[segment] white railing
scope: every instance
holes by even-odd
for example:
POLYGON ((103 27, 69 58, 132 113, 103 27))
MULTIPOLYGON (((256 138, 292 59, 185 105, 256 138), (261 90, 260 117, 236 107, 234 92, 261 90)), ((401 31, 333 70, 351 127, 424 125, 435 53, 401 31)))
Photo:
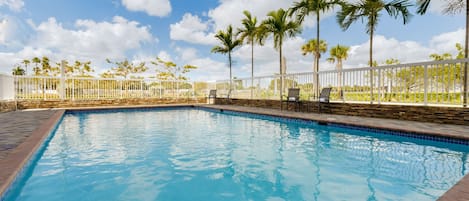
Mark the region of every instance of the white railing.
MULTIPOLYGON (((285 95, 288 88, 300 88, 300 99, 305 100, 316 100, 314 81, 314 73, 308 72, 283 75, 281 80, 280 75, 266 76, 233 80, 232 91, 229 90, 229 80, 210 82, 172 81, 165 81, 153 79, 112 79, 90 78, 16 76, 0 75, 0 100, 8 99, 29 100, 33 99, 50 100, 82 100, 105 99, 134 98, 196 98, 207 97, 209 89, 217 89, 218 97, 225 97, 230 93, 230 98, 255 99, 273 99, 278 100, 280 96, 280 88, 282 84, 285 95)), ((464 105, 464 97, 468 98, 464 85, 465 64, 469 59, 460 59, 385 66, 345 69, 340 72, 336 70, 318 72, 319 82, 319 88, 333 87, 330 100, 344 102, 416 104, 427 105, 435 104, 442 105, 464 105)))
POLYGON ((15 98, 15 85, 13 76, 6 75, 2 74, 0 74, 0 100, 14 100, 15 98))
MULTIPOLYGON (((330 98, 334 101, 355 102, 380 103, 396 103, 429 105, 430 104, 464 105, 464 94, 467 100, 468 94, 464 92, 464 68, 469 59, 460 59, 458 60, 449 60, 393 65, 386 66, 345 69, 340 72, 336 70, 322 71, 318 73, 320 86, 318 88, 333 87, 333 91, 330 98)), ((233 80, 233 89, 231 92, 231 98, 276 99, 280 99, 280 75, 254 77, 253 87, 251 84, 251 78, 237 79, 233 80)), ((315 100, 317 96, 314 92, 314 73, 297 73, 283 75, 283 90, 285 95, 288 88, 300 88, 300 98, 304 100, 315 100)), ((216 88, 223 93, 227 94, 229 90, 229 81, 225 80, 223 81, 217 81, 216 88)))
POLYGON ((197 98, 206 97, 208 90, 208 84, 204 82, 174 81, 165 81, 153 79, 118 79, 78 78, 68 77, 64 78, 58 77, 17 76, 15 76, 16 89, 16 98, 19 100, 86 100, 112 99, 133 98, 167 98, 176 99, 197 98))

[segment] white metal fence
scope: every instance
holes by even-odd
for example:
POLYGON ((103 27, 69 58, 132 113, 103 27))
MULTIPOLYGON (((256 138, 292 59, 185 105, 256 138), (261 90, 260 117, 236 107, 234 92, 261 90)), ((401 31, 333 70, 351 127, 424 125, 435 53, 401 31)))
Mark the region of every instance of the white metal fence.
MULTIPOLYGON (((379 103, 430 104, 464 105, 464 98, 469 96, 465 92, 464 81, 465 66, 469 59, 460 59, 385 66, 370 68, 355 68, 351 69, 324 71, 318 73, 320 88, 333 87, 331 101, 379 103)), ((165 81, 153 79, 112 79, 57 77, 12 76, 0 75, 0 100, 8 99, 27 100, 35 99, 50 100, 58 99, 75 100, 130 98, 196 98, 207 97, 209 89, 217 89, 219 97, 227 96, 230 92, 229 87, 229 80, 212 82, 170 81, 165 81)), ((300 88, 300 99, 305 100, 315 100, 317 96, 314 92, 314 73, 309 72, 283 75, 264 76, 260 77, 237 79, 233 80, 230 98, 259 99, 279 99, 281 85, 285 95, 288 88, 300 88)))
MULTIPOLYGON (((449 60, 385 66, 347 69, 340 71, 335 70, 318 72, 320 87, 318 88, 333 87, 333 91, 330 98, 334 101, 355 102, 420 104, 425 105, 431 104, 464 105, 464 96, 468 97, 468 93, 464 93, 464 71, 466 63, 469 59, 461 59, 459 60, 449 60)), ((233 80, 233 89, 231 92, 231 98, 280 99, 281 76, 279 75, 261 77, 247 78, 233 80)), ((286 94, 287 88, 300 88, 300 98, 304 100, 315 100, 317 96, 314 92, 314 77, 315 73, 298 73, 283 75, 283 94, 286 94)), ((229 80, 217 81, 216 88, 226 95, 229 91, 229 80)))
POLYGON ((172 81, 164 81, 152 79, 107 79, 85 78, 71 78, 49 77, 45 77, 15 76, 15 86, 16 98, 19 100, 33 100, 35 99, 50 100, 64 99, 69 100, 90 100, 109 99, 132 98, 172 98, 177 99, 206 97, 208 89, 208 83, 204 82, 172 81))

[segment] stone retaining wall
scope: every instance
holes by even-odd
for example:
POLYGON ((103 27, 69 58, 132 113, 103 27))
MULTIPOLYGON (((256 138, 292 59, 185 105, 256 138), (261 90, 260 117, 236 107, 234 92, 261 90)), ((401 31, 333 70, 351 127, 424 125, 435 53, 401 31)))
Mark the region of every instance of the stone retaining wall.
MULTIPOLYGON (((469 125, 469 108, 455 107, 444 107, 422 106, 392 105, 364 104, 338 103, 330 103, 327 108, 323 103, 321 112, 325 113, 341 115, 347 115, 367 117, 384 118, 406 120, 425 122, 450 124, 465 125, 469 125)), ((276 100, 260 100, 238 99, 229 99, 217 98, 215 102, 217 104, 229 104, 243 106, 280 109, 280 101, 276 100)), ((283 105, 284 109, 292 110, 292 111, 296 109, 303 112, 318 112, 318 106, 317 102, 302 102, 299 108, 290 103, 287 108, 286 104, 283 105)))
POLYGON ((13 101, 0 101, 0 112, 5 112, 14 111, 16 108, 15 102, 13 101))
POLYGON ((192 99, 146 99, 137 98, 133 99, 117 99, 95 100, 82 100, 78 101, 62 100, 32 100, 18 101, 18 109, 23 109, 46 108, 62 108, 85 107, 113 106, 121 106, 144 105, 171 104, 186 103, 190 104, 201 103, 206 103, 206 98, 192 99))

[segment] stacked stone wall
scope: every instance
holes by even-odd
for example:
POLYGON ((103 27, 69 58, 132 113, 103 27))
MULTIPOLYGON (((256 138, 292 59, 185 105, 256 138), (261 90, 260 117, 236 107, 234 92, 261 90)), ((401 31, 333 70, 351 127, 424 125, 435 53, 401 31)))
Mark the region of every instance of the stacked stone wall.
POLYGON ((0 112, 7 112, 16 110, 16 106, 14 101, 0 101, 0 112))
MULTIPOLYGON (((343 103, 337 103, 324 104, 321 105, 321 113, 325 113, 341 115, 346 115, 381 118, 395 119, 446 124, 469 125, 469 108, 455 107, 414 106, 402 105, 365 104, 343 103)), ((260 100, 238 99, 229 99, 217 98, 215 102, 217 104, 226 104, 242 106, 256 107, 276 109, 280 109, 281 102, 277 100, 260 100)), ((304 101, 299 104, 299 106, 292 103, 283 103, 283 109, 292 111, 311 112, 317 113, 320 110, 317 102, 304 101)))
POLYGON ((206 103, 206 98, 192 99, 148 99, 136 98, 134 99, 114 99, 92 100, 81 100, 77 101, 63 100, 32 100, 18 101, 18 109, 25 109, 48 108, 65 108, 88 107, 93 107, 116 106, 123 106, 146 105, 174 104, 189 104, 206 103))

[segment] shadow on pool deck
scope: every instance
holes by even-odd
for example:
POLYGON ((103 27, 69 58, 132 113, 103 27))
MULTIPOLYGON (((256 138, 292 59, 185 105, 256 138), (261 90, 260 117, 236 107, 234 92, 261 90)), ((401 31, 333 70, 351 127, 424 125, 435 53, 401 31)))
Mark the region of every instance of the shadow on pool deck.
MULTIPOLYGON (((10 161, 14 154, 24 156, 23 160, 31 154, 35 146, 24 146, 32 141, 37 143, 43 138, 35 137, 36 133, 48 134, 57 121, 63 114, 65 110, 39 110, 35 111, 18 111, 14 112, 0 113, 0 166, 0 192, 0 196, 5 189, 6 183, 10 183, 12 179, 11 175, 17 173, 20 169, 12 169, 12 167, 6 167, 5 163, 10 161), (28 154, 18 154, 18 149, 24 149, 24 147, 31 147, 20 152, 28 151, 28 154)), ((224 105, 198 105, 198 106, 216 109, 220 109, 263 114, 295 118, 309 119, 322 122, 337 123, 358 126, 362 126, 383 129, 387 129, 400 131, 434 135, 469 140, 469 125, 455 125, 428 123, 390 119, 384 119, 350 116, 284 111, 273 109, 269 109, 249 107, 224 105)), ((469 200, 469 175, 466 175, 463 179, 440 198, 440 200, 469 200)), ((192 106, 190 105, 162 105, 158 106, 139 106, 117 107, 105 107, 108 108, 131 108, 154 107, 181 106, 192 106)), ((100 109, 98 108, 72 108, 75 109, 100 109)))

